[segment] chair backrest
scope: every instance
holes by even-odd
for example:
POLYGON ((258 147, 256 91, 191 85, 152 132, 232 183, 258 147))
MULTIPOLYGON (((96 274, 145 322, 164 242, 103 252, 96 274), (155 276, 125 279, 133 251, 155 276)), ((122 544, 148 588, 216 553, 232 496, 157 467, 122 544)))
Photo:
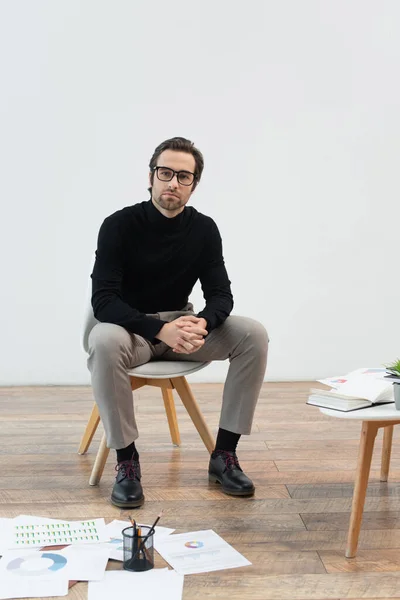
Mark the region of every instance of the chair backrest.
POLYGON ((89 351, 89 346, 88 341, 89 335, 94 326, 98 323, 94 316, 90 298, 89 299, 86 304, 83 326, 82 337, 82 345, 85 352, 88 353, 89 351))
MULTIPOLYGON (((89 335, 94 326, 99 322, 95 319, 91 303, 92 287, 92 282, 89 276, 89 281, 87 287, 85 305, 85 309, 82 330, 82 337, 81 341, 83 349, 87 354, 89 351, 89 346, 88 341, 89 335)), ((90 269, 90 273, 92 272, 95 258, 93 256, 91 263, 90 269)))

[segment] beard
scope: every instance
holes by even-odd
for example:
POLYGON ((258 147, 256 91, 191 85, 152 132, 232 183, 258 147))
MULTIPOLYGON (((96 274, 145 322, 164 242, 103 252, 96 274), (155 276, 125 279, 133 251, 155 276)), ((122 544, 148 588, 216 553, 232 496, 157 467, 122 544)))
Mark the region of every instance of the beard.
POLYGON ((185 205, 185 201, 180 198, 168 196, 164 196, 164 194, 159 194, 161 195, 154 199, 156 203, 165 210, 170 211, 175 211, 185 205))

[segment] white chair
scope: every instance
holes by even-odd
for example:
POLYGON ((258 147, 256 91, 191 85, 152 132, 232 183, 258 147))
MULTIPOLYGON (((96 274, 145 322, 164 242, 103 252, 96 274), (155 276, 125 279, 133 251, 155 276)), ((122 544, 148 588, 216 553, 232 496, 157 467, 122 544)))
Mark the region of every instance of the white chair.
POLYGON ((349 412, 343 412, 320 407, 321 413, 329 416, 347 420, 357 420, 362 421, 360 442, 351 513, 345 556, 349 558, 354 558, 357 551, 358 541, 361 525, 374 445, 376 436, 379 428, 384 428, 380 481, 386 482, 388 478, 394 425, 400 424, 400 412, 396 410, 394 404, 377 405, 373 407, 349 412))
MULTIPOLYGON (((179 396, 209 453, 214 450, 215 442, 189 386, 186 376, 200 370, 208 365, 208 362, 166 361, 153 361, 127 371, 131 380, 132 392, 146 385, 161 388, 162 395, 173 445, 180 446, 181 442, 172 389, 176 390, 179 396)), ((89 485, 97 485, 101 478, 109 453, 109 448, 107 448, 105 434, 103 435, 89 481, 89 485)), ((87 452, 100 421, 97 405, 94 405, 78 450, 79 455, 87 452)), ((88 301, 83 332, 82 346, 87 354, 89 350, 88 341, 90 332, 96 323, 90 302, 88 301)))

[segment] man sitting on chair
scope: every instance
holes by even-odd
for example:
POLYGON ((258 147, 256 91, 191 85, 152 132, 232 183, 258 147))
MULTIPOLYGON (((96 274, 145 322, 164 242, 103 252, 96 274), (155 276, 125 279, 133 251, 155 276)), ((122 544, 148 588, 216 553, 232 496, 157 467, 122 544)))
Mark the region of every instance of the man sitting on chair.
POLYGON ((95 263, 92 274, 92 304, 95 318, 99 321, 89 335, 89 366, 94 394, 106 435, 108 447, 117 449, 117 474, 111 497, 112 504, 122 508, 140 507, 144 502, 138 453, 135 444, 138 434, 134 413, 130 380, 127 370, 152 360, 177 360, 202 361, 229 360, 230 364, 224 388, 219 428, 215 449, 209 461, 209 480, 220 483, 222 491, 230 495, 247 496, 254 494, 254 485, 241 469, 235 452, 241 434, 250 434, 255 407, 266 370, 268 338, 265 328, 258 321, 238 316, 229 316, 233 307, 233 299, 223 257, 221 237, 214 221, 186 204, 201 179, 204 164, 201 152, 187 139, 177 137, 165 141, 157 147, 151 159, 149 176, 151 199, 120 210, 104 220, 99 232, 95 263), (206 307, 196 315, 188 299, 197 279, 201 283, 206 307))

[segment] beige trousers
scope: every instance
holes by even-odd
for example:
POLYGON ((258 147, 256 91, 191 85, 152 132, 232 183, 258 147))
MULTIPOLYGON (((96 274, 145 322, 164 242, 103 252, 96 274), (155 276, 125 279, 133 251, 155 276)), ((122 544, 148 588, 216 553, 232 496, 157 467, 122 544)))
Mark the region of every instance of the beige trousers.
MULTIPOLYGON (((108 447, 117 449, 124 448, 138 438, 130 379, 126 370, 153 360, 215 361, 220 360, 229 360, 230 365, 224 387, 219 427, 240 434, 249 434, 256 405, 266 369, 268 346, 268 335, 263 325, 253 319, 237 316, 229 316, 223 324, 211 332, 205 339, 205 343, 201 349, 189 355, 174 353, 163 341, 155 345, 115 324, 103 323, 96 324, 89 335, 89 350, 88 367, 91 373, 92 387, 106 435, 108 447)), ((191 310, 192 306, 188 305, 189 310, 159 313, 161 320, 172 321, 181 315, 194 314, 191 310)))

